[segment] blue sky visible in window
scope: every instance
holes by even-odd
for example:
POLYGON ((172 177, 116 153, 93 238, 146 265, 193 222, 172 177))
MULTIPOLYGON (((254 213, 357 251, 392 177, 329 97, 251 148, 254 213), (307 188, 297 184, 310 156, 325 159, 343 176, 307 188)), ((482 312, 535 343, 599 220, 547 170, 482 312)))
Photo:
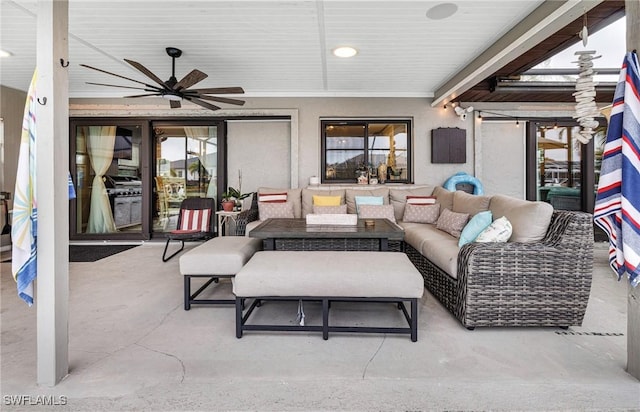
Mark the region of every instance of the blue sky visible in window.
POLYGON ((624 17, 597 32, 589 35, 586 48, 581 41, 559 53, 535 67, 535 69, 556 68, 577 68, 575 52, 586 50, 595 50, 597 55, 601 55, 602 57, 594 61, 595 68, 620 68, 626 51, 626 18, 624 17))

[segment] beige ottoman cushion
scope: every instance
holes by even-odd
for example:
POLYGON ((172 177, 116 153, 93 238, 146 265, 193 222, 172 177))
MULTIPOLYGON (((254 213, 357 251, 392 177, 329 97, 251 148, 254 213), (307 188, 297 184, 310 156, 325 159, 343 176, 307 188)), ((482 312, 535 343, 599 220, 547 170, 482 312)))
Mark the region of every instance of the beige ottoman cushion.
POLYGON ((423 278, 404 253, 392 252, 371 252, 317 251, 258 251, 235 276, 233 289, 236 296, 246 297, 293 296, 329 297, 365 297, 370 298, 381 297, 420 298, 424 294, 423 278))
POLYGON ((183 254, 179 260, 181 275, 233 275, 238 273, 255 252, 261 249, 262 245, 262 239, 251 238, 242 236, 225 236, 214 238, 206 242, 183 254))

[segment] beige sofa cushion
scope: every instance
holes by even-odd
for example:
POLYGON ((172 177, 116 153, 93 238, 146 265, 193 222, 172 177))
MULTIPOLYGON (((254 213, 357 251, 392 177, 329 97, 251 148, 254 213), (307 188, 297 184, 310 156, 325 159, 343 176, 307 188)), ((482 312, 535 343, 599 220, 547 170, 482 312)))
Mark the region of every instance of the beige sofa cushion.
POLYGON ((400 220, 403 218, 406 201, 406 196, 431 196, 433 192, 434 186, 424 186, 422 187, 398 188, 390 188, 389 193, 389 199, 394 208, 394 212, 396 220, 400 220))
POLYGON ((453 193, 453 212, 461 213, 465 213, 472 217, 477 213, 489 210, 491 196, 473 195, 459 190, 453 193))
POLYGON ((404 241, 415 249, 437 266, 454 278, 457 278, 457 272, 458 254, 460 249, 458 246, 458 240, 449 234, 436 228, 436 225, 415 223, 398 222, 405 232, 404 241))
POLYGON ((361 189, 357 188, 351 188, 347 189, 345 194, 347 207, 347 213, 353 214, 357 213, 356 212, 355 196, 378 196, 383 198, 383 204, 389 204, 389 188, 384 188, 372 189, 366 188, 361 189))
POLYGON ((302 218, 301 193, 302 189, 294 189, 272 188, 261 187, 258 189, 258 193, 280 193, 287 192, 287 202, 293 204, 294 218, 302 218))
POLYGON ((449 191, 440 186, 436 186, 433 192, 433 196, 436 196, 438 204, 439 202, 441 206, 440 210, 448 209, 451 210, 453 209, 453 196, 454 192, 449 191))
POLYGON ((553 212, 553 208, 549 203, 538 201, 529 201, 508 196, 502 195, 495 195, 491 198, 490 207, 494 220, 504 216, 508 219, 512 226, 513 232, 508 242, 533 242, 542 240, 546 233, 550 223, 553 212))
POLYGON ((419 251, 422 249, 422 245, 425 239, 429 238, 429 232, 436 230, 435 225, 400 221, 396 223, 403 229, 405 233, 404 238, 404 242, 410 245, 419 251))
POLYGON ((457 269, 459 249, 458 244, 458 239, 445 233, 436 229, 438 233, 431 239, 427 240, 423 243, 421 253, 425 257, 452 277, 457 279, 457 269))
POLYGON ((313 196, 341 196, 341 204, 345 204, 345 189, 331 190, 323 190, 303 188, 302 191, 302 196, 301 200, 302 202, 302 217, 306 217, 307 214, 313 214, 313 196))

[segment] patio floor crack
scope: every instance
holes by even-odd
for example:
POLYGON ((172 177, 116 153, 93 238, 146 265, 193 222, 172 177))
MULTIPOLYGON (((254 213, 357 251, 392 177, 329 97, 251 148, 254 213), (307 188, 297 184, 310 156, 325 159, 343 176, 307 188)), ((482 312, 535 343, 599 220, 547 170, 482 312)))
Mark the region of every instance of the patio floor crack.
POLYGON ((368 361, 364 368, 362 375, 362 379, 364 380, 368 367, 372 362, 379 352, 386 340, 387 335, 385 334, 380 344, 372 356, 368 361))
POLYGON ((180 381, 181 384, 182 382, 183 384, 186 373, 186 368, 184 362, 178 357, 172 354, 165 352, 153 349, 141 344, 136 342, 135 345, 144 349, 160 354, 176 359, 180 364, 181 365, 182 373, 180 381))

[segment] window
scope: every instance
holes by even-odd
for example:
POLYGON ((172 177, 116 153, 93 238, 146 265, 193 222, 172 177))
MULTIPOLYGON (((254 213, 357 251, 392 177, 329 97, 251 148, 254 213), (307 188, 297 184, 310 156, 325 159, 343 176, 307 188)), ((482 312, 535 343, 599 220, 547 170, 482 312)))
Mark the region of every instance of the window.
POLYGON ((351 183, 356 182, 358 177, 366 173, 370 178, 375 178, 380 182, 391 181, 401 183, 411 182, 412 178, 411 169, 411 120, 339 120, 322 120, 321 124, 322 142, 322 174, 321 178, 323 183, 351 183))

